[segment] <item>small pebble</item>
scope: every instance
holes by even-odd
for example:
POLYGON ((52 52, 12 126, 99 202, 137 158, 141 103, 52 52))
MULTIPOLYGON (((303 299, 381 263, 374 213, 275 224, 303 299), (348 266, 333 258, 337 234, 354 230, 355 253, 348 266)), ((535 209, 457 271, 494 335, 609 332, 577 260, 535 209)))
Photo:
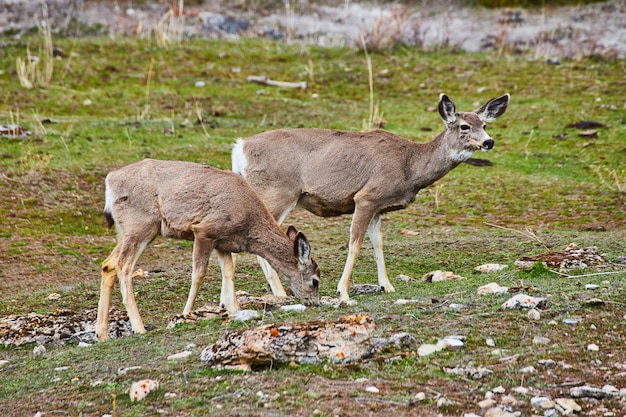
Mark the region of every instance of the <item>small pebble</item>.
POLYGON ((592 343, 587 346, 587 350, 590 351, 595 352, 599 351, 599 346, 595 344, 592 343))
POLYGON ((535 321, 540 320, 541 316, 539 311, 533 308, 534 309, 529 310, 528 314, 527 312, 527 316, 530 320, 534 320, 535 321))

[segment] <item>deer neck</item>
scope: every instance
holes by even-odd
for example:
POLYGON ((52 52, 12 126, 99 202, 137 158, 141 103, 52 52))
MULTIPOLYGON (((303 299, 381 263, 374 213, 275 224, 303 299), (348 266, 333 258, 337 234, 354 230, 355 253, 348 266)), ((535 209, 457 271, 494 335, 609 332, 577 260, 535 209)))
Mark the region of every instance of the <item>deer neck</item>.
POLYGON ((455 139, 450 131, 446 130, 435 137, 431 142, 415 144, 411 165, 411 169, 413 176, 413 180, 417 189, 420 189, 432 184, 444 176, 453 169, 470 156, 472 152, 455 150, 453 146, 455 139))
POLYGON ((282 278, 291 277, 298 272, 297 263, 295 259, 293 243, 281 232, 279 227, 263 229, 263 233, 253 237, 250 241, 248 251, 265 259, 278 274, 282 278))

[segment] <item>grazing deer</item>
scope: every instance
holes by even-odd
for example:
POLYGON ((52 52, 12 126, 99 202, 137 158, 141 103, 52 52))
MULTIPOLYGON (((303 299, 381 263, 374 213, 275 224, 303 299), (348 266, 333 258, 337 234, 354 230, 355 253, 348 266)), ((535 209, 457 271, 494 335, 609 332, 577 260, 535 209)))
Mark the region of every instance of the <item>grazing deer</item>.
MULTIPOLYGON (((490 100, 474 112, 456 112, 455 104, 443 93, 437 106, 446 128, 429 143, 416 143, 385 131, 357 132, 317 129, 285 129, 270 131, 245 139, 238 139, 233 148, 232 159, 233 171, 243 175, 256 191, 280 224, 297 205, 318 216, 327 217, 353 213, 347 261, 337 288, 337 294, 342 301, 349 300, 348 283, 366 232, 373 244, 379 284, 387 293, 395 291, 388 278, 384 261, 381 219, 383 213, 401 209, 413 202, 418 191, 432 184, 468 158, 477 150, 487 151, 493 148, 494 140, 485 132, 485 123, 493 121, 504 113, 510 100, 509 94, 490 100)), ((275 294, 284 294, 277 277, 263 260, 258 259, 275 294)))
POLYGON ((119 278, 122 296, 134 333, 146 332, 136 304, 132 286, 132 273, 137 260, 145 248, 158 234, 171 238, 193 240, 193 263, 191 287, 183 314, 191 312, 212 251, 216 250, 222 273, 221 306, 232 313, 240 308, 235 295, 233 253, 244 251, 262 256, 287 282, 295 294, 306 304, 318 304, 319 269, 310 256, 310 248, 306 237, 291 227, 285 234, 254 191, 241 176, 214 168, 187 162, 146 159, 109 173, 106 179, 106 196, 105 213, 109 226, 116 225, 118 237, 116 246, 111 254, 102 264, 102 276, 96 333, 99 340, 107 340, 110 302, 116 274, 119 278))

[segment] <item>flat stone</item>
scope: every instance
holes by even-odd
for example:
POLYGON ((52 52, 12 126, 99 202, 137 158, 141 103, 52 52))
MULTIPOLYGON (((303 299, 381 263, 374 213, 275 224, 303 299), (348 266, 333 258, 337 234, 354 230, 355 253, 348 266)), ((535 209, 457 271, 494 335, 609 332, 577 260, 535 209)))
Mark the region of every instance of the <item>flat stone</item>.
POLYGON ((504 287, 494 282, 487 284, 478 288, 477 290, 477 294, 479 295, 496 294, 500 294, 508 292, 508 287, 504 287))
POLYGON ((563 414, 568 415, 568 414, 577 413, 583 410, 573 399, 569 398, 557 398, 555 401, 557 406, 557 410, 563 414))

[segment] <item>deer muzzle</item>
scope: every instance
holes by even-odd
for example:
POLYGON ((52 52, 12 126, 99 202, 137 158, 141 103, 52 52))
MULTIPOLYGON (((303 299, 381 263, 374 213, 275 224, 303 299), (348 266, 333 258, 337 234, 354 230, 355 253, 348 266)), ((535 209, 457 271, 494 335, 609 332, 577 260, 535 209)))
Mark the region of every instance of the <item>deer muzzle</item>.
POLYGON ((481 149, 484 150, 490 150, 494 147, 495 143, 496 142, 492 139, 486 139, 482 144, 481 149))

